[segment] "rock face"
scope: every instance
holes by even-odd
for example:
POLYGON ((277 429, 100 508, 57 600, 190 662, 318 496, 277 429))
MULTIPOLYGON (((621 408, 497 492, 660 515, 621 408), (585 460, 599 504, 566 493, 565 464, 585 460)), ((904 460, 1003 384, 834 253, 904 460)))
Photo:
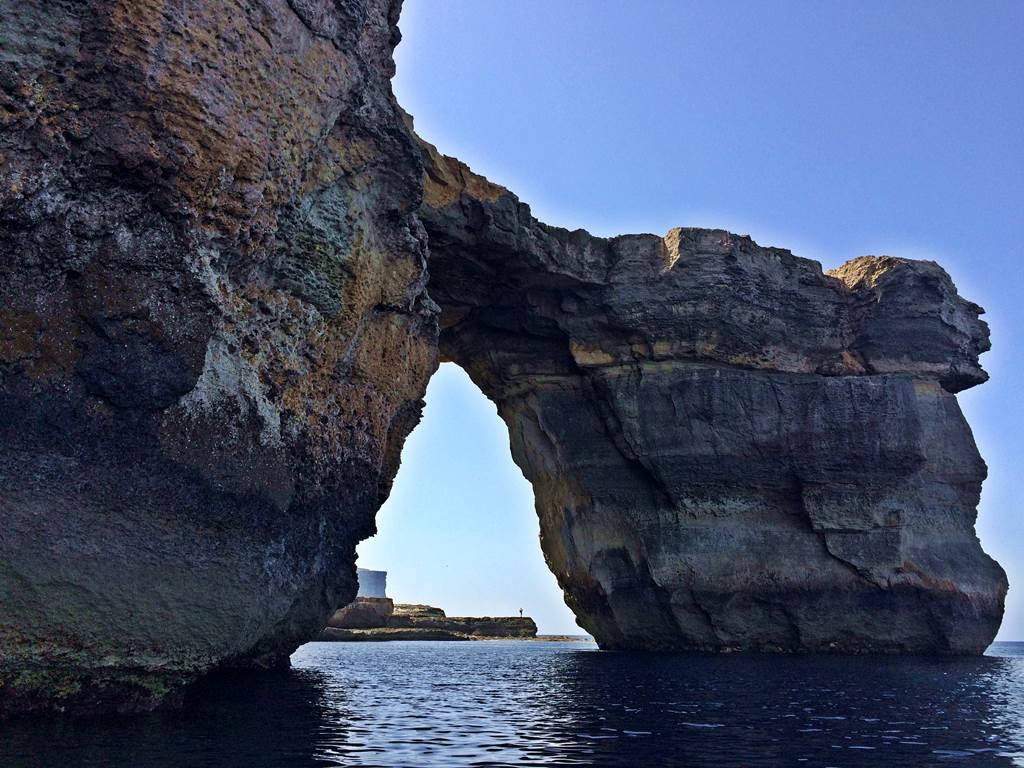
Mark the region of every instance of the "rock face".
POLYGON ((1003 571, 982 551, 974 532, 975 511, 986 470, 953 393, 986 380, 977 357, 990 346, 981 308, 959 297, 948 275, 935 263, 885 257, 862 257, 824 275, 819 264, 720 230, 674 229, 665 236, 633 235, 604 239, 543 225, 515 196, 425 144, 426 171, 423 219, 430 237, 430 294, 442 307, 441 355, 466 369, 509 426, 513 457, 534 487, 544 553, 577 617, 603 648, 956 653, 981 653, 998 631, 1007 584, 1003 571))
POLYGON ((327 641, 410 640, 448 640, 514 638, 520 639, 537 637, 537 626, 531 617, 448 617, 443 609, 431 606, 416 604, 394 604, 391 599, 357 597, 353 602, 335 612, 317 639, 327 641))
POLYGON ((985 380, 977 359, 988 343, 979 308, 959 297, 945 272, 931 263, 867 256, 826 276, 817 264, 715 229, 603 239, 541 225, 515 196, 415 141, 389 90, 398 0, 236 0, 232 3, 0 0, 0 649, 0 713, 38 708, 125 709, 150 707, 216 666, 275 666, 355 595, 354 546, 371 531, 438 358, 438 308, 426 292, 429 231, 430 295, 443 306, 440 353, 466 367, 509 425, 514 457, 534 486, 545 554, 581 623, 607 648, 818 650, 977 653, 993 638, 1001 615, 1006 576, 980 549, 972 528, 984 467, 952 393, 985 380))
POLYGON ((0 576, 0 709, 146 707, 215 665, 273 666, 322 627, 327 614, 355 596, 354 545, 374 530, 373 516, 389 489, 404 438, 419 418, 422 392, 436 365, 436 311, 425 292, 426 241, 415 213, 421 197, 421 160, 389 90, 399 4, 385 0, 241 0, 236 3, 0 0, 0 576))

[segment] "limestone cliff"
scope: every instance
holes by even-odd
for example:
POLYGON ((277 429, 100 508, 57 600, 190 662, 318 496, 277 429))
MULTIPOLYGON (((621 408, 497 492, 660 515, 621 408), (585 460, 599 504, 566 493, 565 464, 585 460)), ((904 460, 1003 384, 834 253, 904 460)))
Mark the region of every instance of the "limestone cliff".
POLYGON ((938 265, 866 256, 827 276, 815 263, 716 229, 603 239, 541 225, 515 196, 415 141, 389 90, 399 0, 182 0, 0 0, 0 713, 38 708, 137 709, 173 698, 183 684, 218 666, 276 666, 355 595, 354 546, 372 531, 437 359, 440 302, 440 353, 466 367, 509 425, 514 457, 534 486, 545 554, 580 621, 605 648, 633 648, 979 652, 994 635, 1001 615, 1006 576, 981 550, 972 527, 985 468, 952 393, 985 380, 977 356, 988 347, 987 329, 938 265))
POLYGON ((986 380, 977 357, 990 346, 979 307, 959 297, 948 275, 935 263, 863 256, 826 275, 817 263, 721 230, 673 229, 666 236, 630 235, 607 239, 543 225, 514 195, 426 145, 424 222, 430 238, 430 294, 442 307, 441 355, 461 365, 498 408, 510 431, 513 457, 533 484, 545 555, 579 621, 604 648, 963 653, 981 653, 998 631, 1007 584, 1002 569, 982 551, 974 532, 975 511, 986 470, 953 393, 986 380))
POLYGON ((436 311, 425 293, 426 238, 415 214, 421 195, 421 161, 389 90, 399 2, 380 0, 242 0, 233 3, 0 0, 0 566, 0 707, 146 708, 200 672, 222 665, 277 666, 355 594, 354 545, 373 531, 373 516, 389 489, 404 438, 419 418, 424 385, 436 366, 436 311))

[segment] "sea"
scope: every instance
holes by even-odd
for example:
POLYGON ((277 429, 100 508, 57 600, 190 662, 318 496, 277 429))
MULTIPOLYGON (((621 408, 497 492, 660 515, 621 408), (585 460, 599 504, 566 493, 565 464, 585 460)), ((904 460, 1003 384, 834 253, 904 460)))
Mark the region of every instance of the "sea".
POLYGON ((705 766, 709 768, 773 766, 1024 766, 1024 643, 995 643, 985 656, 971 658, 654 654, 600 652, 592 641, 549 642, 535 641, 312 643, 298 649, 289 672, 216 676, 195 687, 182 710, 115 718, 16 720, 0 724, 0 766, 176 768, 180 766, 295 766, 705 766))

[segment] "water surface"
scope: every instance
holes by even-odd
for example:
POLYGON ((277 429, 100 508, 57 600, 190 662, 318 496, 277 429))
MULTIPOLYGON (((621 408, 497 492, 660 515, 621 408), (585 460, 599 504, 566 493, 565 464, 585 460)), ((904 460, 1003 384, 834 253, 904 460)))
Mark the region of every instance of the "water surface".
POLYGON ((984 658, 920 658, 662 655, 597 652, 591 642, 494 641, 466 643, 420 642, 307 644, 295 654, 291 672, 219 677, 197 687, 184 711, 89 721, 14 722, 0 725, 0 766, 129 766, 140 768, 179 766, 491 766, 498 765, 863 766, 1024 765, 1024 643, 997 643, 984 658))

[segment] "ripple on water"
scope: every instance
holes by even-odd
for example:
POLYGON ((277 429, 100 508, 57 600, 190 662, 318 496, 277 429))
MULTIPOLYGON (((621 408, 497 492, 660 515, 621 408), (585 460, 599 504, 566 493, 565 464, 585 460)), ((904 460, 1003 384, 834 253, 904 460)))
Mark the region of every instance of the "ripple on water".
POLYGON ((865 766, 1024 765, 1024 645, 996 644, 990 657, 963 659, 661 655, 597 653, 591 643, 506 642, 468 643, 309 644, 298 651, 290 673, 221 677, 198 687, 185 711, 101 721, 5 724, 0 734, 0 766, 247 766, 395 766, 604 765, 771 766, 791 764, 865 766))

